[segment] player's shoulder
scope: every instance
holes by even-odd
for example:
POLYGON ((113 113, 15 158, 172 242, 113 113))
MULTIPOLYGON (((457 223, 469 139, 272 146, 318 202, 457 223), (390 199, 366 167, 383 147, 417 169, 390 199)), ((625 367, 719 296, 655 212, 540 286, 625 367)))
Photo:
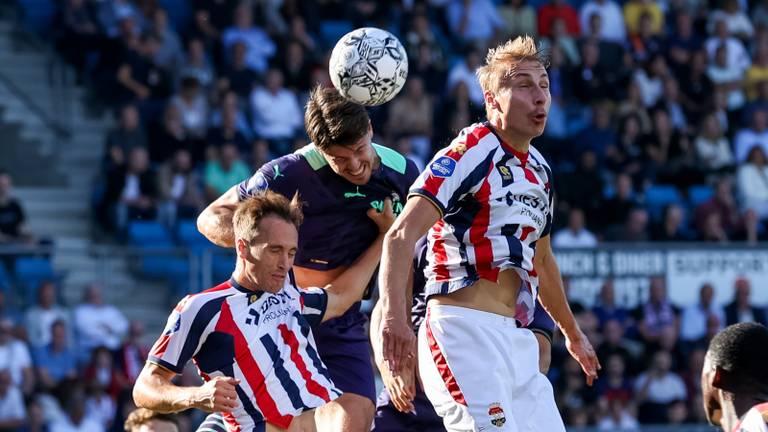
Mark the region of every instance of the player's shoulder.
POLYGON ((174 310, 178 312, 190 312, 195 313, 201 309, 212 303, 220 304, 225 298, 238 293, 237 289, 233 287, 229 281, 227 281, 216 286, 198 293, 190 294, 181 299, 174 310))
POLYGON ((550 169, 550 167, 544 156, 541 153, 535 146, 531 145, 529 148, 529 152, 530 158, 533 162, 550 169))
POLYGON ((501 142, 495 134, 487 122, 479 122, 463 128, 447 147, 442 150, 447 155, 454 159, 472 158, 473 156, 486 155, 491 152, 499 151, 501 142))
POLYGON ((302 151, 304 149, 311 146, 315 147, 311 144, 291 153, 287 154, 271 160, 263 165, 260 171, 268 171, 269 174, 273 174, 276 166, 278 170, 276 175, 305 171, 312 171, 313 169, 309 160, 302 151))
POLYGON ((740 423, 735 430, 737 432, 761 432, 768 431, 768 403, 763 403, 754 406, 745 414, 740 423))

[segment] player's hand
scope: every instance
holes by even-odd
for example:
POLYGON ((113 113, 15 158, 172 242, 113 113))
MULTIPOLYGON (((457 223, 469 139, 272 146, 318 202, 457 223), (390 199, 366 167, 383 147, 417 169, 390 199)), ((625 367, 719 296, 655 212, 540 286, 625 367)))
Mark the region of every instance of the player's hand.
POLYGON ((391 317, 387 317, 385 312, 385 316, 382 320, 381 327, 381 339, 383 343, 382 357, 384 361, 392 372, 399 372, 404 365, 409 361, 414 361, 416 357, 416 338, 413 331, 403 319, 398 319, 391 317))
POLYGON ((588 386, 592 386, 595 379, 597 379, 597 371, 602 369, 595 352, 591 344, 584 333, 579 329, 576 335, 571 337, 566 336, 566 347, 573 358, 581 365, 582 369, 586 375, 586 381, 588 386))
POLYGON ((415 358, 406 361, 402 369, 394 373, 384 364, 379 364, 379 368, 383 383, 389 393, 391 401, 397 410, 405 413, 414 412, 415 408, 412 402, 415 397, 417 377, 416 373, 417 369, 417 363, 415 358))
POLYGON ((385 198, 382 211, 378 211, 377 209, 373 208, 368 209, 367 214, 370 219, 378 226, 380 233, 386 233, 394 222, 395 216, 393 210, 391 198, 385 198))
POLYGON ((228 412, 233 410, 239 406, 238 398, 235 386, 241 382, 233 377, 219 376, 212 379, 199 387, 196 408, 200 409, 206 412, 228 412))

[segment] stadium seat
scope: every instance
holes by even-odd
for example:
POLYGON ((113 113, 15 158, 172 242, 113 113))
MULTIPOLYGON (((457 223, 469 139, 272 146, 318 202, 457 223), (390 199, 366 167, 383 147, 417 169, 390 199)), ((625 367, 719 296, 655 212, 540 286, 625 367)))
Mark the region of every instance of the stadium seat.
POLYGON ((128 240, 129 244, 139 247, 170 247, 174 246, 171 236, 163 225, 157 222, 130 222, 128 229, 128 240))
POLYGON ((21 14, 21 20, 25 29, 42 37, 47 38, 54 36, 52 33, 54 20, 57 13, 57 6, 55 0, 17 0, 19 9, 21 14))
POLYGON ((6 293, 9 293, 11 285, 11 279, 4 264, 0 263, 0 290, 6 293))
POLYGON ((663 210, 666 205, 675 203, 679 204, 683 204, 683 199, 680 193, 674 186, 662 185, 655 185, 648 188, 645 193, 645 201, 646 207, 652 220, 660 220, 663 216, 663 210))
POLYGON ((49 260, 44 258, 32 257, 20 257, 15 260, 14 267, 14 275, 16 282, 17 288, 20 292, 21 296, 20 298, 28 304, 33 304, 35 300, 37 288, 40 283, 45 280, 49 280, 54 281, 56 278, 56 274, 49 260))
POLYGON ((187 0, 160 0, 161 7, 167 12, 169 21, 172 28, 178 32, 184 31, 191 20, 192 16, 192 11, 190 7, 191 3, 187 0))
POLYGON ((704 185, 697 185, 691 187, 688 192, 689 202, 692 208, 695 209, 696 207, 710 199, 714 194, 714 188, 710 186, 704 185))
POLYGON ((337 20, 335 21, 323 21, 320 25, 320 33, 323 43, 327 48, 332 49, 338 40, 347 33, 353 30, 353 25, 350 21, 342 20, 337 20))
POLYGON ((216 247, 198 231, 195 220, 182 220, 178 222, 176 230, 176 235, 178 242, 182 245, 198 251, 208 248, 216 247))

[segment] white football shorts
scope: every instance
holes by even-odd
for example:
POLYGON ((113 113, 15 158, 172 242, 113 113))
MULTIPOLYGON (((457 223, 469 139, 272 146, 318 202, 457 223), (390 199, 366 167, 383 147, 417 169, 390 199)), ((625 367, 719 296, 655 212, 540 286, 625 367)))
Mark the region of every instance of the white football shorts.
POLYGON ((447 430, 451 432, 481 431, 486 432, 566 432, 554 400, 553 389, 549 381, 538 369, 539 350, 536 338, 530 330, 518 328, 514 319, 500 315, 462 307, 439 305, 429 305, 424 323, 419 330, 418 341, 419 370, 425 393, 441 417, 447 430))

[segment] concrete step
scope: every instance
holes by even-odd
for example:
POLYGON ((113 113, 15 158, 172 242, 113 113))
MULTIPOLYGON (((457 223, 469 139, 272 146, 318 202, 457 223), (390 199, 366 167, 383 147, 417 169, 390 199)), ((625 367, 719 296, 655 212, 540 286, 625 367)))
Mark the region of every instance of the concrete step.
POLYGON ((89 199, 89 191, 75 190, 67 188, 46 187, 34 188, 30 188, 16 187, 14 190, 16 194, 20 199, 39 200, 47 200, 52 198, 71 201, 89 199))

